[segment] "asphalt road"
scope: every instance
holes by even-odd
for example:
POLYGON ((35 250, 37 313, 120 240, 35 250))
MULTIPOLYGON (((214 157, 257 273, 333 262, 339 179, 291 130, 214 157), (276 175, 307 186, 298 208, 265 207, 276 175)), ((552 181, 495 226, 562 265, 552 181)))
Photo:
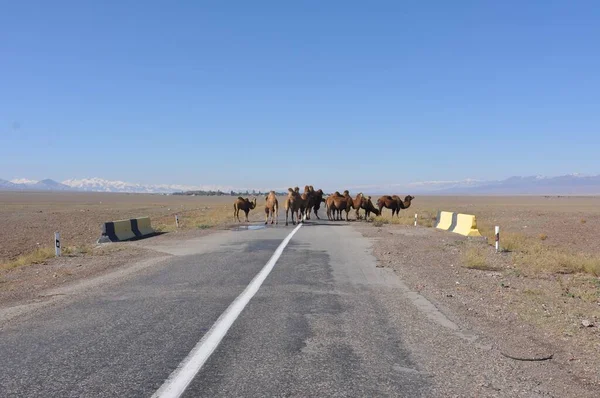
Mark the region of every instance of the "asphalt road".
MULTIPOLYGON (((241 313, 217 348, 191 382, 184 393, 186 397, 345 396, 428 396, 430 380, 404 341, 405 334, 412 332, 405 317, 396 316, 406 302, 406 289, 392 271, 378 268, 370 250, 370 243, 348 225, 311 221, 299 229, 256 294, 241 313)), ((155 393, 234 300, 267 263, 276 249, 293 228, 281 224, 263 229, 227 231, 188 241, 172 240, 150 245, 155 250, 170 254, 167 259, 128 275, 88 289, 4 326, 0 333, 0 396, 57 397, 148 397, 155 393)), ((422 321, 435 330, 434 314, 428 314, 425 307, 422 321)))

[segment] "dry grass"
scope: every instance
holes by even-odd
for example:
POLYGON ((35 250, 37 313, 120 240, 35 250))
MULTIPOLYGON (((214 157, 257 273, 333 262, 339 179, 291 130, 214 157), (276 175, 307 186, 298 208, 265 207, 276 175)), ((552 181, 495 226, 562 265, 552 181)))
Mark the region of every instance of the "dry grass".
POLYGON ((600 257, 589 254, 578 253, 546 246, 538 242, 538 244, 532 243, 514 256, 515 264, 528 274, 551 273, 567 274, 578 273, 585 273, 600 277, 600 257))
POLYGON ((409 209, 400 211, 399 216, 391 217, 391 211, 385 209, 383 210, 384 214, 380 216, 376 216, 374 219, 374 226, 381 226, 385 224, 402 225, 406 225, 410 226, 414 225, 414 217, 415 213, 418 214, 417 225, 430 228, 434 225, 437 215, 437 211, 431 210, 412 211, 409 209))
MULTIPOLYGON (((6 270, 24 266, 43 263, 55 257, 55 249, 52 247, 42 247, 30 253, 19 256, 16 259, 0 265, 0 269, 6 270)), ((70 246, 62 248, 61 254, 62 256, 75 257, 90 254, 94 251, 92 245, 78 245, 76 246, 70 246)))
POLYGON ((44 262, 51 258, 55 257, 55 249, 52 247, 42 247, 44 248, 39 248, 33 252, 18 257, 14 260, 0 265, 0 269, 9 269, 35 264, 39 264, 44 262))
MULTIPOLYGON (((233 218, 233 209, 232 205, 216 204, 217 205, 206 206, 200 209, 196 209, 187 211, 181 211, 177 213, 179 217, 179 229, 205 229, 228 224, 235 222, 233 218)), ((153 222, 154 229, 159 232, 171 232, 177 229, 175 222, 175 212, 173 214, 157 218, 153 222)), ((256 221, 259 214, 262 218, 263 214, 264 204, 257 204, 256 208, 250 211, 249 218, 256 221)), ((240 214, 240 219, 245 220, 243 210, 240 214)))
POLYGON ((484 247, 473 247, 464 252, 462 256, 463 265, 465 268, 481 270, 495 270, 495 267, 489 264, 487 260, 487 254, 484 247))
MULTIPOLYGON (((577 252, 566 248, 550 246, 544 243, 548 238, 547 234, 542 233, 536 238, 521 233, 507 232, 501 232, 500 237, 500 247, 503 252, 513 252, 513 260, 515 264, 524 274, 532 276, 542 273, 558 273, 562 274, 581 273, 587 273, 596 276, 600 276, 600 256, 592 254, 577 252)), ((494 242, 494 235, 492 229, 488 227, 481 227, 480 231, 482 235, 487 237, 489 242, 494 242)))

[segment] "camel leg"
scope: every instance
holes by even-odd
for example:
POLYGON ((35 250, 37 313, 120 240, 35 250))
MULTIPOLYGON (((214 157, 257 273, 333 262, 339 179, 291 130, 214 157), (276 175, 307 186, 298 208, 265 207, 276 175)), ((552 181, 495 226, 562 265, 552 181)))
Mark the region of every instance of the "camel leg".
POLYGON ((289 209, 286 208, 285 215, 286 213, 286 221, 285 225, 288 226, 288 215, 289 209))
POLYGON ((349 214, 350 210, 348 208, 346 211, 346 220, 348 223, 349 219, 349 214))
MULTIPOLYGON (((275 224, 278 224, 278 207, 279 206, 275 205, 273 215, 275 218, 275 224)), ((271 224, 273 224, 273 218, 271 221, 271 224)))
POLYGON ((314 208, 313 211, 314 209, 314 213, 317 219, 320 220, 320 217, 318 215, 318 209, 314 208))

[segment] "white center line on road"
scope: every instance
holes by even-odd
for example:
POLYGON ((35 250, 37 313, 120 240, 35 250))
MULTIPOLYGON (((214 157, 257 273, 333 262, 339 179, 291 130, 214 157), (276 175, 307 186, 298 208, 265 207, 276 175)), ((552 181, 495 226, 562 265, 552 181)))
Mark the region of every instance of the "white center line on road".
POLYGON ((208 359, 218 346, 232 325, 248 303, 257 292, 274 267, 274 266, 295 233, 301 228, 302 224, 299 223, 282 242, 266 264, 245 289, 230 305, 221 315, 209 330, 196 345, 188 355, 171 374, 163 384, 152 396, 154 398, 173 398, 180 397, 193 379, 208 359))

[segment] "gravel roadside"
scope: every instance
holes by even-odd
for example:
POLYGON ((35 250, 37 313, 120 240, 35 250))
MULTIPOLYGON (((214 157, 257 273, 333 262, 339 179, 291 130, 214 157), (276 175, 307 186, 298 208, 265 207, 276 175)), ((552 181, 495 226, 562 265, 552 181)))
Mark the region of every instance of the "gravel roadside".
MULTIPOLYGON (((468 269, 462 266, 464 253, 472 247, 488 245, 482 241, 470 240, 459 235, 428 228, 387 225, 376 227, 371 224, 354 223, 354 228, 373 241, 373 251, 378 260, 378 266, 390 268, 414 291, 427 298, 462 329, 471 330, 490 342, 489 361, 508 361, 523 372, 520 378, 537 381, 542 384, 544 393, 553 396, 598 396, 600 392, 600 326, 599 304, 564 295, 564 278, 578 278, 573 275, 550 276, 535 278, 522 276, 511 267, 510 255, 496 255, 490 247, 490 261, 495 271, 468 269), (542 358, 552 355, 553 359, 544 361, 521 361, 508 358, 504 355, 525 359, 542 358), (588 320, 594 326, 586 327, 581 322, 588 320)), ((494 386, 499 393, 506 386, 494 386)), ((517 379, 505 383, 520 383, 517 379)))

